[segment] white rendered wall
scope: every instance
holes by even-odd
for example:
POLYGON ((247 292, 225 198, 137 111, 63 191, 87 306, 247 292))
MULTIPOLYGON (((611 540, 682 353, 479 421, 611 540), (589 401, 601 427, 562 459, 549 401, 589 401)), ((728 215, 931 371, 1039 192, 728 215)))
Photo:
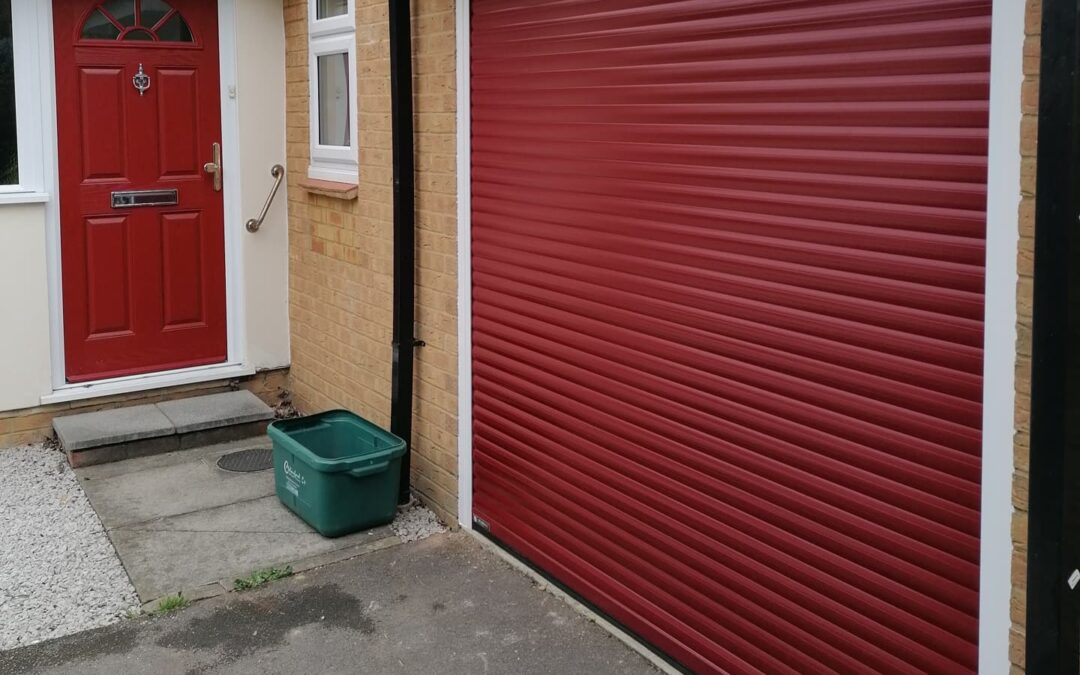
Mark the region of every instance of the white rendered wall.
POLYGON ((285 47, 283 4, 279 1, 255 0, 236 0, 236 52, 238 80, 236 91, 240 122, 239 135, 241 159, 241 213, 237 222, 228 222, 227 226, 242 231, 240 276, 244 291, 242 343, 245 363, 259 369, 286 366, 290 361, 288 306, 288 254, 287 185, 283 184, 269 213, 259 232, 251 235, 244 230, 244 221, 257 216, 273 183, 269 170, 275 163, 285 165, 286 154, 285 47))
POLYGON ((45 207, 41 204, 0 204, 0 410, 5 410, 36 406, 41 396, 51 390, 50 341, 46 255, 45 207))

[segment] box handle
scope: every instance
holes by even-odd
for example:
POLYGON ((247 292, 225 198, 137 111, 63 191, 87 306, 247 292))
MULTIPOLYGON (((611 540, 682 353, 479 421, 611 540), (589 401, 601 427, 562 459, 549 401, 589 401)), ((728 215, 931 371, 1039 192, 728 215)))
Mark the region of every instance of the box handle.
POLYGON ((383 472, 389 467, 389 461, 383 461, 358 468, 349 470, 347 473, 351 476, 359 478, 383 472))

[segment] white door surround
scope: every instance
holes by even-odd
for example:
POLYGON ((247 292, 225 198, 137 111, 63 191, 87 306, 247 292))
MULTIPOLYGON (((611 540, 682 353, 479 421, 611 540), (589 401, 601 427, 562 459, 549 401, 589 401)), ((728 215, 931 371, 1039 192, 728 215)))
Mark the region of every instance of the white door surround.
POLYGON ((237 43, 236 0, 218 0, 223 162, 228 356, 226 363, 75 384, 66 382, 64 347, 57 160, 58 152, 55 101, 56 77, 53 48, 52 3, 30 0, 38 7, 36 23, 39 67, 38 95, 43 104, 41 131, 44 172, 43 192, 46 214, 46 235, 52 392, 41 398, 41 404, 47 404, 213 380, 240 377, 254 373, 255 369, 248 364, 244 352, 244 306, 242 238, 246 234, 241 206, 240 122, 237 95, 237 43))

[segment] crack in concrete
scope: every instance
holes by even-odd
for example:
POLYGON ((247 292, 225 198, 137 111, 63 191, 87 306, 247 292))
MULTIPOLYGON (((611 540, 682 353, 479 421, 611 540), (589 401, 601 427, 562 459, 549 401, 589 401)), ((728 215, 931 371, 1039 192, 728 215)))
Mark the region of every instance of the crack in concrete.
POLYGON ((305 532, 289 531, 228 529, 224 530, 202 529, 148 529, 125 527, 114 528, 114 531, 120 531, 146 533, 197 533, 220 534, 277 534, 290 535, 317 536, 321 537, 317 532, 313 531, 305 532))
POLYGON ((118 524, 107 527, 105 531, 110 532, 116 530, 126 530, 134 528, 147 523, 158 523, 167 520, 211 512, 218 510, 234 507, 238 505, 245 504, 276 497, 275 493, 271 492, 269 494, 253 497, 215 506, 208 507, 144 520, 118 524))

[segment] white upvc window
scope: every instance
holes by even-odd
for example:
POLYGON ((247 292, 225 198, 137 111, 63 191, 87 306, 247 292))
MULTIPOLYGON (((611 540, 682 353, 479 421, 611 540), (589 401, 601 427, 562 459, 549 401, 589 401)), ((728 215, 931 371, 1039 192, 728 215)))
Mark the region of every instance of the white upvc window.
POLYGON ((47 24, 49 15, 46 4, 19 0, 0 0, 0 119, 0 204, 44 201, 49 197, 45 194, 46 174, 46 121, 52 117, 45 115, 46 97, 50 92, 45 85, 52 78, 42 69, 48 61, 47 51, 38 38, 42 27, 47 24))
POLYGON ((356 184, 358 180, 358 150, 355 27, 355 0, 309 0, 310 157, 309 178, 356 184))

